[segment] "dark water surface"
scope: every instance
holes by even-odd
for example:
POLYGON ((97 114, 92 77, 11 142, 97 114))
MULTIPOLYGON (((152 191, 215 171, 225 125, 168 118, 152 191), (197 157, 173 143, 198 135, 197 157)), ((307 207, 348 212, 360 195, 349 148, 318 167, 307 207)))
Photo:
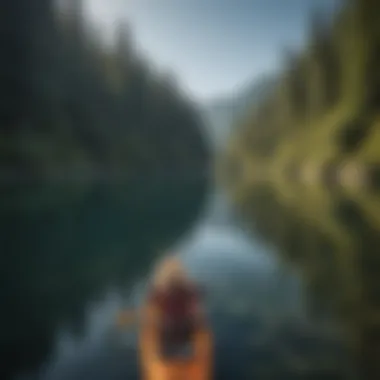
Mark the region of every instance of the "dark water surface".
POLYGON ((171 244, 194 223, 202 207, 206 186, 204 182, 187 181, 180 184, 166 181, 165 183, 140 183, 132 185, 110 184, 99 184, 94 186, 58 184, 26 186, 16 186, 3 191, 1 199, 0 238, 2 252, 0 297, 1 301, 0 326, 1 357, 4 361, 1 369, 7 377, 14 373, 28 371, 44 363, 53 352, 57 334, 61 326, 68 324, 73 333, 80 337, 86 330, 86 311, 88 303, 104 296, 110 287, 126 288, 147 271, 147 266, 158 252, 171 244))
POLYGON ((376 223, 363 216, 363 208, 357 206, 359 201, 331 200, 334 207, 323 210, 321 203, 315 203, 315 209, 301 206, 296 210, 278 199, 269 188, 254 192, 244 212, 250 232, 245 230, 222 195, 214 192, 205 199, 205 185, 190 181, 180 184, 145 184, 137 186, 103 185, 89 188, 57 185, 32 188, 15 188, 2 196, 1 237, 2 256, 0 293, 2 306, 0 332, 2 371, 8 378, 56 380, 96 379, 139 379, 136 346, 136 331, 118 331, 114 323, 117 310, 129 303, 137 303, 144 293, 144 278, 162 250, 169 248, 180 249, 189 269, 206 287, 208 310, 216 338, 215 379, 353 379, 352 358, 368 357, 368 361, 360 361, 367 370, 373 364, 365 351, 370 343, 366 335, 364 315, 357 312, 358 307, 370 311, 370 297, 358 299, 357 287, 363 293, 365 281, 375 281, 362 272, 358 279, 358 271, 370 270, 377 260, 369 254, 360 263, 356 260, 355 274, 346 254, 353 251, 351 240, 365 239, 362 248, 372 252, 377 241, 376 223))

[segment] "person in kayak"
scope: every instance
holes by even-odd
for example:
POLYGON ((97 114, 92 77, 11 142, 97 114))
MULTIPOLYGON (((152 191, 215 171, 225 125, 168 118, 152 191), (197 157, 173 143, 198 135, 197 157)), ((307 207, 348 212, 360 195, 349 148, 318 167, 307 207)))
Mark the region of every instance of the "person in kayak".
POLYGON ((157 268, 156 273, 149 296, 149 304, 155 308, 158 312, 158 327, 164 340, 171 343, 186 343, 194 332, 203 327, 204 323, 204 318, 202 304, 202 293, 200 287, 190 280, 180 260, 175 257, 170 257, 165 259, 161 265, 157 268))

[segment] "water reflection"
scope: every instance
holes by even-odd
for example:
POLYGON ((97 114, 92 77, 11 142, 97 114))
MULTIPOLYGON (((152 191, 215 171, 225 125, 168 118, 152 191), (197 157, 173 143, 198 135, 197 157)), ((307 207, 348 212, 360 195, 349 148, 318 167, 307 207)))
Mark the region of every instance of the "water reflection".
MULTIPOLYGON (((268 335, 278 322, 299 323, 304 320, 299 284, 296 278, 285 270, 280 271, 274 258, 268 259, 267 247, 254 242, 237 227, 216 225, 204 220, 179 244, 184 260, 192 273, 207 289, 208 312, 213 326, 216 339, 216 379, 240 379, 251 378, 253 371, 267 359, 265 365, 267 369, 271 358, 275 357, 273 342, 268 341, 268 335), (275 320, 274 315, 281 309, 281 316, 275 320), (256 357, 256 364, 252 367, 252 361, 256 357)), ((136 343, 136 330, 123 334, 115 330, 113 323, 115 313, 125 300, 117 293, 110 293, 97 308, 88 311, 89 318, 98 323, 87 321, 87 335, 79 341, 73 337, 61 336, 58 341, 57 355, 49 365, 42 378, 51 380, 121 378, 138 379, 136 343)), ((137 298, 141 297, 143 288, 136 287, 137 298)))
POLYGON ((17 380, 139 379, 136 345, 136 330, 122 333, 114 328, 115 313, 127 303, 137 304, 144 294, 144 276, 154 262, 156 251, 169 245, 179 249, 190 271, 207 289, 208 310, 216 338, 215 379, 347 379, 352 372, 347 363, 347 353, 343 344, 341 331, 331 318, 333 311, 345 317, 346 327, 345 333, 352 345, 360 340, 353 327, 358 320, 355 276, 359 267, 353 265, 352 243, 357 237, 348 229, 370 234, 369 228, 358 230, 353 215, 358 212, 351 205, 314 197, 322 224, 293 207, 267 188, 253 192, 245 211, 256 232, 254 236, 244 229, 222 194, 211 194, 203 213, 194 227, 190 227, 198 215, 204 188, 198 184, 138 188, 104 187, 82 191, 77 198, 62 188, 60 192, 44 189, 46 194, 26 192, 29 197, 18 210, 4 202, 2 218, 3 243, 13 255, 6 256, 2 292, 9 314, 2 316, 1 332, 9 363, 17 363, 11 369, 25 369, 18 372, 17 380), (316 296, 309 298, 303 284, 316 296), (331 205, 328 213, 320 204, 331 205), (37 371, 30 371, 40 363, 44 364, 37 371), (312 320, 306 310, 313 310, 312 320))
POLYGON ((1 352, 3 363, 1 367, 3 378, 11 378, 13 374, 34 371, 47 358, 51 356, 55 337, 60 326, 69 325, 72 333, 78 337, 84 334, 89 323, 86 314, 86 303, 101 298, 110 286, 125 286, 140 275, 158 252, 169 245, 193 223, 201 208, 205 191, 205 181, 176 183, 166 183, 143 184, 125 186, 118 184, 111 186, 101 185, 89 188, 58 185, 52 186, 17 187, 2 194, 0 221, 0 240, 3 253, 0 269, 0 296, 1 300, 0 331, 1 352))
MULTIPOLYGON (((205 211, 198 224, 176 244, 192 274, 206 287, 209 314, 215 335, 216 352, 215 365, 215 379, 244 379, 259 378, 285 379, 348 378, 339 376, 345 371, 342 367, 344 353, 339 340, 339 331, 327 320, 311 322, 305 313, 303 289, 297 276, 291 268, 281 264, 274 250, 254 236, 250 236, 238 225, 223 197, 212 195, 205 211)), ((139 379, 136 345, 136 331, 121 333, 114 328, 114 315, 127 300, 137 302, 144 295, 144 278, 133 288, 127 287, 129 293, 123 294, 118 291, 109 291, 100 302, 87 305, 83 338, 63 329, 56 341, 56 347, 39 376, 43 380, 110 379, 139 379)))
POLYGON ((308 311, 311 317, 320 321, 333 316, 343 332, 344 344, 354 356, 354 361, 361 379, 380 379, 380 366, 378 360, 380 356, 380 282, 378 278, 380 271, 380 260, 377 247, 380 242, 379 227, 379 196, 366 194, 345 195, 341 193, 332 193, 324 189, 302 189, 295 186, 290 189, 277 189, 263 186, 255 188, 246 200, 246 207, 242 211, 253 229, 259 232, 263 239, 277 247, 280 257, 299 270, 304 286, 307 291, 308 311))

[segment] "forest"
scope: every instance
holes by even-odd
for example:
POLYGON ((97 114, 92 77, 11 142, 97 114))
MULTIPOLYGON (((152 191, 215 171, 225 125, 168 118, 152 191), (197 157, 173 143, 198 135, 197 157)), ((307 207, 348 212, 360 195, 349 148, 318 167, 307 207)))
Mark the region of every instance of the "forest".
POLYGON ((0 63, 0 94, 1 98, 0 121, 0 170, 3 181, 43 179, 126 178, 161 176, 173 176, 185 173, 189 176, 203 175, 207 164, 207 145, 203 135, 202 122, 195 105, 178 87, 175 79, 168 74, 160 72, 137 51, 129 25, 119 25, 116 42, 111 46, 101 42, 101 33, 96 26, 87 19, 82 0, 68 1, 59 6, 53 0, 41 0, 31 6, 30 0, 8 0, 2 2, 0 13, 0 44, 2 48, 2 59, 0 63))
POLYGON ((54 348, 57 330, 66 325, 82 334, 87 301, 101 298, 110 286, 124 287, 138 278, 157 254, 171 244, 196 218, 205 192, 209 155, 201 117, 197 107, 177 85, 175 78, 158 70, 139 53, 129 25, 119 25, 114 45, 102 42, 100 30, 87 19, 82 0, 64 1, 65 7, 52 0, 3 0, 0 6, 0 43, 2 54, 0 62, 0 186, 2 196, 0 204, 0 239, 3 255, 0 267, 0 296, 2 307, 0 334, 0 350, 3 361, 0 372, 2 378, 11 378, 16 373, 34 371, 46 361, 54 348), (91 185, 83 187, 83 181, 91 185))
POLYGON ((280 260, 295 269, 300 275, 307 290, 310 314, 317 318, 333 317, 342 328, 345 341, 353 354, 360 374, 359 378, 376 379, 380 376, 378 361, 380 344, 379 295, 379 260, 378 249, 380 225, 379 211, 380 133, 380 3, 372 0, 347 0, 330 22, 320 13, 312 13, 309 42, 302 52, 289 52, 285 55, 283 72, 279 72, 275 88, 257 104, 252 105, 252 111, 239 125, 219 161, 219 179, 225 184, 251 229, 260 235, 265 242, 276 247, 280 260))
POLYGON ((380 141, 379 107, 380 103, 380 79, 378 67, 380 62, 380 3, 370 0, 348 1, 337 11, 333 20, 327 20, 323 14, 316 11, 311 15, 309 41, 304 50, 299 52, 287 51, 284 55, 284 69, 278 76, 276 86, 259 103, 252 106, 252 110, 242 122, 221 159, 222 175, 230 186, 248 188, 250 184, 263 181, 274 182, 281 186, 285 183, 295 181, 313 186, 337 185, 349 189, 354 189, 376 185, 379 179, 380 141))

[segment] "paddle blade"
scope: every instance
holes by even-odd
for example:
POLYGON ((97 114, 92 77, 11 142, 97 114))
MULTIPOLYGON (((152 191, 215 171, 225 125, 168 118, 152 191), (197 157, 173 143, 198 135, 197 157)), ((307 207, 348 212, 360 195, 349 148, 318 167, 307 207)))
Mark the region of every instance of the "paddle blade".
POLYGON ((125 310, 120 312, 119 312, 116 319, 116 325, 120 328, 130 327, 134 326, 137 322, 137 315, 136 311, 132 310, 125 310))

